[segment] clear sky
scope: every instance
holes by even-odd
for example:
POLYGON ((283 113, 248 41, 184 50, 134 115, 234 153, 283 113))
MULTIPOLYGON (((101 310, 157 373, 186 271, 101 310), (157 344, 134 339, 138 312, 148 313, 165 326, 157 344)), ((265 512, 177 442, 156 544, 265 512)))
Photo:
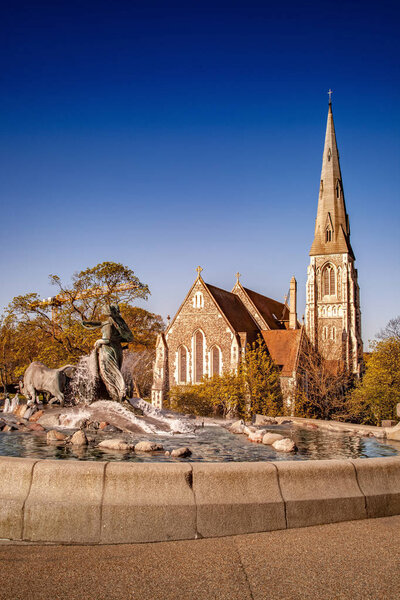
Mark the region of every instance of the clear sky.
POLYGON ((226 1, 78 1, 18 2, 1 2, 0 24, 1 240, 1 267, 0 306, 4 306, 16 295, 36 290, 43 298, 55 293, 46 276, 53 272, 68 280, 73 272, 109 259, 129 265, 153 293, 145 307, 164 316, 175 313, 201 265, 205 281, 230 290, 239 269, 244 285, 281 301, 294 273, 299 283, 299 315, 304 311, 308 252, 313 239, 328 102, 327 89, 333 88, 333 106, 346 200, 361 291, 363 337, 365 342, 400 311, 400 256, 399 15, 399 2, 312 2, 226 1))

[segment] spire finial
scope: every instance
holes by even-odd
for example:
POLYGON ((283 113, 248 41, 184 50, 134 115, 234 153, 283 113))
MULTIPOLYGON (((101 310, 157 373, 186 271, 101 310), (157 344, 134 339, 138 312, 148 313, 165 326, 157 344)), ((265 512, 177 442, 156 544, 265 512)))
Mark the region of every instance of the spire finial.
POLYGON ((237 283, 239 283, 239 282, 241 275, 238 271, 236 274, 237 283))
POLYGON ((198 274, 198 278, 202 277, 201 276, 201 273, 203 269, 201 268, 203 267, 199 266, 196 269, 196 270, 198 274))
POLYGON ((327 93, 328 93, 329 99, 329 105, 333 104, 332 103, 332 94, 333 92, 330 88, 327 93))

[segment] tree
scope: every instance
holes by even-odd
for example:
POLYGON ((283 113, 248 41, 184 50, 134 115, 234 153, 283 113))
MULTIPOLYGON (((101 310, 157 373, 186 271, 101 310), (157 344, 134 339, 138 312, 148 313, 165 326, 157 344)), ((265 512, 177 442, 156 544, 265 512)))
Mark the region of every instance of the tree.
POLYGON ((135 337, 134 348, 147 348, 154 347, 156 334, 164 328, 161 317, 130 305, 136 298, 147 299, 150 292, 148 286, 139 281, 132 270, 118 263, 104 262, 93 267, 85 269, 73 275, 71 285, 65 286, 58 275, 50 275, 50 282, 57 287, 58 305, 44 304, 35 292, 15 297, 10 303, 1 321, 0 336, 0 350, 3 356, 3 363, 7 363, 9 375, 14 378, 22 373, 32 360, 40 360, 50 367, 57 367, 67 363, 75 363, 81 356, 89 353, 99 333, 97 330, 89 331, 81 326, 81 320, 99 320, 106 305, 120 302, 123 316, 127 315, 127 319, 132 328, 135 337))
POLYGON ((377 339, 381 340, 385 340, 389 338, 393 338, 400 341, 400 315, 389 321, 387 325, 376 335, 377 339))
POLYGON ((341 361, 324 357, 317 351, 309 341, 305 340, 300 352, 299 363, 300 375, 295 398, 295 415, 301 417, 322 419, 339 418, 344 415, 346 409, 345 401, 347 390, 351 387, 353 378, 341 361))
POLYGON ((279 370, 270 356, 263 341, 259 338, 256 342, 248 346, 245 357, 240 367, 247 390, 248 394, 248 404, 247 408, 248 416, 255 414, 261 414, 275 416, 282 413, 283 409, 283 401, 280 382, 279 370))
MULTIPOLYGON (((400 338, 392 336, 372 343, 372 352, 366 366, 366 371, 362 380, 358 384, 349 398, 348 407, 352 420, 366 424, 379 425, 383 419, 396 419, 396 404, 400 402, 400 338)), ((390 325, 396 320, 391 320, 384 332, 390 325)))
POLYGON ((121 370, 123 376, 127 387, 128 396, 136 396, 142 398, 150 397, 153 378, 153 364, 155 357, 155 350, 145 349, 140 351, 132 351, 128 350, 124 351, 123 363, 121 370))

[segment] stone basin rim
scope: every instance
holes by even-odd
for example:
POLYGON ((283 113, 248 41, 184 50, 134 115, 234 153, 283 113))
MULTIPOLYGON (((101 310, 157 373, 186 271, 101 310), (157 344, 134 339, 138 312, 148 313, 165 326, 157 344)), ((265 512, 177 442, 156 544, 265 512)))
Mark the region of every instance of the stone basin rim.
POLYGON ((61 461, 46 459, 0 457, 0 538, 15 541, 79 544, 101 544, 136 543, 216 537, 300 527, 344 521, 396 515, 400 514, 400 456, 376 458, 315 460, 302 462, 280 461, 201 463, 143 463, 96 461, 61 461))

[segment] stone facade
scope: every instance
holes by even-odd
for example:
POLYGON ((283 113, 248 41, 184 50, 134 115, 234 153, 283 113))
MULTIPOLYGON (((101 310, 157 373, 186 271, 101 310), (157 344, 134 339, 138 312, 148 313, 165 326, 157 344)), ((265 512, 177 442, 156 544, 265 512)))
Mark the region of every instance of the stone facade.
MULTIPOLYGON (((198 276, 174 318, 164 333, 159 336, 157 342, 152 393, 152 403, 161 409, 166 394, 172 386, 200 382, 204 376, 220 375, 225 371, 236 371, 248 345, 255 341, 258 336, 262 339, 263 331, 278 330, 284 337, 291 318, 297 329, 298 325, 295 314, 290 316, 290 309, 286 304, 278 302, 243 287, 238 279, 231 293, 206 283, 198 272, 198 276)), ((292 296, 292 304, 295 303, 295 286, 292 296)), ((290 386, 285 387, 288 391, 290 386)))

